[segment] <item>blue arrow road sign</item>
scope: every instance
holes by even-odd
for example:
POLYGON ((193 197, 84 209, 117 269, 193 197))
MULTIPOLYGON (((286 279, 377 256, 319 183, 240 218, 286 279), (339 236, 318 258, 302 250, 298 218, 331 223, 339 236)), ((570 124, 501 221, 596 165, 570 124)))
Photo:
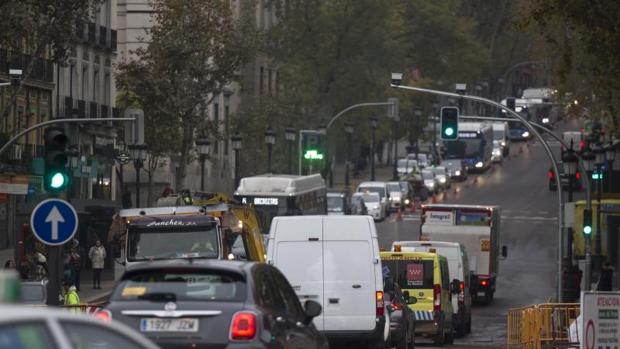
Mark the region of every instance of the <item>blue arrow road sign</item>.
POLYGON ((77 231, 78 223, 78 217, 76 212, 72 205, 65 201, 60 199, 47 199, 37 205, 31 214, 30 223, 35 236, 43 243, 49 245, 61 245, 71 240, 77 231))

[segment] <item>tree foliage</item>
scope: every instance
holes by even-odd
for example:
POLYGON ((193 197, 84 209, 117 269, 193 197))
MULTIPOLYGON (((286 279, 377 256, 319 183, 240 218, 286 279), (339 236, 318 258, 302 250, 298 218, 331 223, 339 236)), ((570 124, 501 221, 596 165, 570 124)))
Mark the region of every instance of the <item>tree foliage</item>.
POLYGON ((149 31, 151 41, 147 48, 136 50, 137 60, 118 64, 118 75, 121 88, 134 94, 147 115, 152 116, 145 128, 157 128, 159 133, 154 135, 155 143, 168 131, 178 143, 181 164, 178 183, 182 184, 186 174, 186 165, 191 160, 196 132, 215 132, 213 126, 206 122, 208 114, 208 107, 214 97, 220 94, 227 85, 235 79, 237 72, 248 59, 253 56, 255 41, 253 24, 244 15, 239 19, 234 18, 227 0, 158 0, 153 3, 154 11, 154 25, 149 31))

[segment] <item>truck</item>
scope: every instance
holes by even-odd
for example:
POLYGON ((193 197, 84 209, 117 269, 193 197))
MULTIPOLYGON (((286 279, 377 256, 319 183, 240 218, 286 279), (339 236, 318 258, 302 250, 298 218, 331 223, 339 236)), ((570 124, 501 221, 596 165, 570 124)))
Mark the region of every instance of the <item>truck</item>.
POLYGON ((460 243, 464 246, 469 257, 470 275, 470 292, 472 299, 486 303, 492 302, 496 288, 496 281, 499 270, 499 259, 507 257, 507 246, 502 246, 500 252, 500 232, 501 210, 500 206, 437 204, 422 205, 420 234, 419 239, 423 241, 440 241, 460 243))

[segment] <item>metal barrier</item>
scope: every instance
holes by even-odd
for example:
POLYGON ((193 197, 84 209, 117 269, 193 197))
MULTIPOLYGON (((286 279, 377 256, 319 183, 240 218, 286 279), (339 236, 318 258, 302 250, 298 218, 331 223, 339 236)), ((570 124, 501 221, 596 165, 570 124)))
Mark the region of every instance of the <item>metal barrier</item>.
POLYGON ((95 313, 103 307, 105 305, 102 303, 96 303, 94 304, 90 304, 68 305, 64 305, 60 306, 62 310, 63 309, 70 311, 88 314, 91 315, 95 313))
POLYGON ((571 342, 569 335, 569 328, 576 320, 579 315, 580 308, 578 303, 545 303, 522 308, 509 309, 508 313, 507 336, 507 349, 532 349, 555 348, 567 348, 578 347, 579 343, 571 342))

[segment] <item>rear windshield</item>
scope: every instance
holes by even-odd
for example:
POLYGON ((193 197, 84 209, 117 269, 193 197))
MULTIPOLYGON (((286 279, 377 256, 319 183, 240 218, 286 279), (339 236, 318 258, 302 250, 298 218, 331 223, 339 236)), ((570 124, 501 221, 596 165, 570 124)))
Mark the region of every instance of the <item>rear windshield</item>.
POLYGON ((327 208, 328 212, 343 212, 344 208, 344 202, 342 197, 332 197, 328 196, 327 199, 327 208))
POLYGON ((246 285, 242 276, 234 273, 225 273, 217 271, 193 270, 158 270, 131 274, 120 282, 110 300, 123 301, 133 300, 168 301, 244 301, 246 292, 246 285))
POLYGON ((403 289, 426 289, 433 288, 433 261, 400 260, 382 260, 383 270, 384 277, 390 277, 403 289))
MULTIPOLYGON (((362 192, 362 193, 366 192, 375 193, 379 194, 379 197, 382 198, 386 196, 385 189, 385 187, 376 187, 367 186, 363 187, 359 187, 358 192, 362 192)), ((369 200, 364 199, 367 201, 369 200)))
POLYGON ((401 189, 400 184, 395 184, 397 183, 391 184, 393 183, 388 183, 387 186, 389 192, 397 192, 401 191, 401 189))

